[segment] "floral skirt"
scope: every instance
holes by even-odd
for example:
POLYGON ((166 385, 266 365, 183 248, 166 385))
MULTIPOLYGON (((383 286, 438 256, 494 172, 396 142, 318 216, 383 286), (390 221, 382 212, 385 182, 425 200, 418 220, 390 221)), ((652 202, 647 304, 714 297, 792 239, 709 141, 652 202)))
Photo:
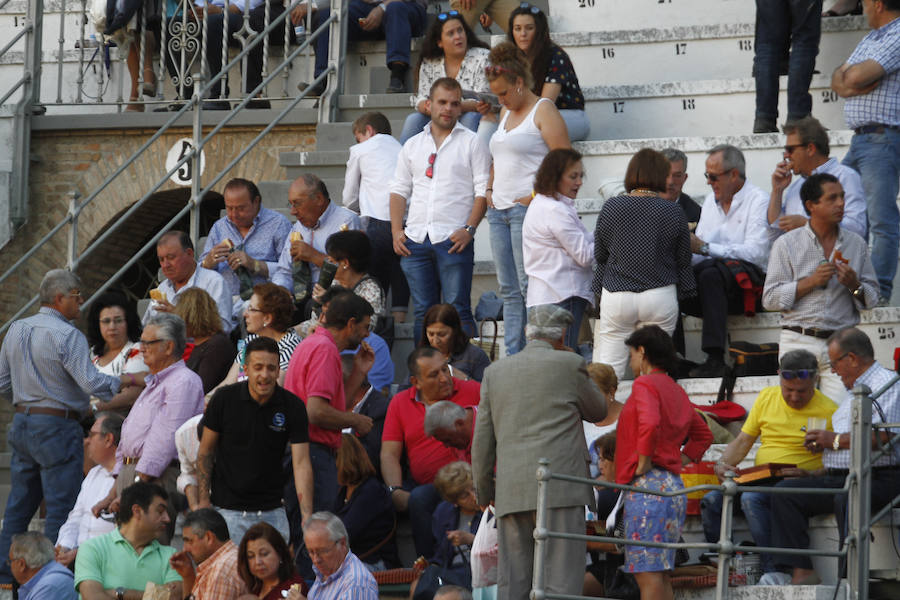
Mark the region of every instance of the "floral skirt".
MULTIPOLYGON (((685 519, 687 498, 683 495, 666 497, 634 492, 626 492, 624 502, 625 540, 637 540, 657 542, 675 542, 679 540, 685 519)), ((641 546, 626 546, 624 570, 632 573, 666 571, 672 570, 675 565, 675 549, 654 548, 641 546)), ((658 491, 672 491, 682 489, 683 485, 679 476, 661 468, 653 467, 650 471, 632 480, 630 485, 658 491)))

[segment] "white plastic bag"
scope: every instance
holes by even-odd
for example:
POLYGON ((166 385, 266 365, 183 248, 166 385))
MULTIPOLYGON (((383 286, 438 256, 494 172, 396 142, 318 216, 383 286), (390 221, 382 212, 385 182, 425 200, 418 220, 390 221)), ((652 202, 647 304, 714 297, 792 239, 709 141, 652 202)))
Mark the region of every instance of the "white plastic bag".
POLYGON ((471 548, 472 588, 477 588, 491 586, 498 582, 498 537, 496 525, 496 519, 493 513, 493 507, 489 506, 482 514, 480 524, 471 548))

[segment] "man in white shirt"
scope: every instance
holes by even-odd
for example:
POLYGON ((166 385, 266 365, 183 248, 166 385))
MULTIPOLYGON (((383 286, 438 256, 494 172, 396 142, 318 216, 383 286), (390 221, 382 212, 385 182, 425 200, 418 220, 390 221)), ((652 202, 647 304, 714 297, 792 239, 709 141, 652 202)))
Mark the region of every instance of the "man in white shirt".
POLYGON ((746 180, 745 160, 742 152, 736 147, 722 144, 711 149, 707 158, 705 177, 713 191, 705 199, 697 229, 691 235, 692 260, 698 288, 698 296, 682 303, 682 312, 703 318, 701 348, 707 355, 707 361, 690 371, 690 377, 718 377, 724 373, 728 314, 754 314, 758 307, 769 253, 768 225, 766 215, 769 197, 764 191, 746 180), (748 284, 756 289, 746 289, 738 285, 735 275, 749 276, 748 284))
POLYGON ((88 473, 83 481, 75 504, 59 531, 56 543, 56 560, 67 567, 74 564, 78 548, 85 540, 107 533, 115 528, 115 524, 111 516, 93 517, 92 507, 98 502, 106 497, 115 482, 112 472, 116 462, 116 450, 119 442, 123 417, 115 412, 102 412, 97 414, 96 419, 89 432, 86 451, 91 460, 97 463, 88 473))
POLYGON ((457 123, 461 113, 462 89, 454 78, 440 78, 432 85, 426 107, 431 116, 431 123, 420 133, 409 139, 401 150, 391 188, 391 223, 394 251, 401 256, 401 265, 408 281, 415 308, 414 340, 421 339, 423 317, 428 308, 443 301, 452 304, 458 311, 464 328, 474 336, 475 328, 470 299, 474 261, 474 233, 486 211, 485 193, 491 162, 489 151, 472 131, 457 123), (408 202, 409 207, 404 228, 403 219, 408 202))
POLYGON ((768 208, 767 219, 770 226, 770 237, 774 240, 786 232, 804 226, 809 220, 800 195, 800 188, 811 174, 827 173, 837 177, 844 192, 844 217, 840 224, 841 229, 854 232, 866 240, 867 234, 867 208, 860 175, 856 170, 842 164, 835 158, 829 158, 830 147, 827 132, 818 120, 810 115, 802 119, 786 123, 783 128, 786 138, 783 155, 785 159, 777 165, 772 177, 772 191, 768 208), (795 180, 791 174, 798 176, 795 180))
POLYGON ((232 312, 232 297, 225 280, 218 272, 199 266, 195 258, 193 245, 190 238, 185 232, 173 230, 162 235, 157 244, 157 254, 161 270, 166 279, 161 282, 158 289, 165 296, 165 300, 152 300, 141 321, 145 324, 156 312, 172 312, 182 292, 193 287, 201 288, 208 293, 216 304, 224 332, 228 333, 233 329, 232 312))
POLYGON ((404 322, 409 301, 409 288, 398 257, 394 252, 391 234, 389 185, 395 171, 398 157, 402 146, 391 134, 390 122, 381 112, 370 112, 358 117, 353 123, 353 133, 358 143, 350 147, 343 190, 343 205, 360 213, 364 229, 372 244, 372 257, 369 271, 380 283, 386 294, 391 291, 391 310, 396 322, 404 322))

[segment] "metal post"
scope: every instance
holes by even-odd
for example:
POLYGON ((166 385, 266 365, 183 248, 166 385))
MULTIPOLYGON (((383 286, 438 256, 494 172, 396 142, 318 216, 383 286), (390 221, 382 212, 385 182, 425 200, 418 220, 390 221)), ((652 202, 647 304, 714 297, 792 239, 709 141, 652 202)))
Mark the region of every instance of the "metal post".
POLYGON ((544 566, 546 558, 548 540, 547 529, 547 503, 551 471, 549 458, 540 458, 536 476, 538 483, 538 495, 536 509, 536 525, 533 535, 535 541, 534 548, 534 557, 532 581, 532 588, 529 598, 533 600, 544 600, 545 596, 544 587, 544 566))
POLYGON ((69 193, 69 214, 71 218, 67 239, 67 266, 70 271, 74 271, 77 264, 78 254, 78 219, 80 211, 79 202, 80 195, 76 190, 69 193))
POLYGON ((869 464, 871 454, 872 422, 872 405, 869 396, 871 392, 870 387, 863 385, 854 386, 851 410, 851 424, 850 444, 851 458, 849 474, 850 482, 848 497, 848 508, 847 569, 850 588, 850 600, 866 600, 868 596, 869 546, 869 525, 871 513, 871 472, 869 464))
POLYGON ((62 0, 60 10, 60 18, 58 44, 57 77, 57 92, 56 103, 62 103, 62 89, 63 69, 65 34, 66 0, 62 0))
POLYGON ((733 480, 734 472, 727 471, 722 485, 724 486, 719 545, 720 545, 717 570, 716 600, 726 600, 728 596, 730 567, 731 557, 734 550, 734 546, 731 537, 732 532, 733 512, 734 503, 737 492, 737 486, 733 480))
POLYGON ((199 196, 202 189, 201 182, 201 154, 202 126, 201 122, 202 102, 199 96, 199 91, 203 86, 204 79, 201 74, 199 80, 195 80, 194 93, 191 100, 194 106, 192 141, 193 153, 191 158, 192 176, 191 186, 190 236, 194 247, 198 248, 199 240, 200 218, 199 211, 201 198, 199 196))
POLYGON ((85 37, 85 28, 87 20, 85 16, 87 13, 87 0, 81 0, 81 9, 80 28, 78 70, 76 97, 75 102, 80 104, 83 99, 84 71, 84 57, 86 40, 85 37))
POLYGON ((329 51, 328 60, 331 71, 328 77, 328 84, 322 98, 320 98, 318 119, 320 123, 331 123, 336 121, 337 115, 337 100, 343 90, 343 67, 346 55, 347 37, 347 27, 345 22, 348 14, 348 0, 334 0, 331 7, 331 11, 336 11, 336 20, 329 25, 329 51))

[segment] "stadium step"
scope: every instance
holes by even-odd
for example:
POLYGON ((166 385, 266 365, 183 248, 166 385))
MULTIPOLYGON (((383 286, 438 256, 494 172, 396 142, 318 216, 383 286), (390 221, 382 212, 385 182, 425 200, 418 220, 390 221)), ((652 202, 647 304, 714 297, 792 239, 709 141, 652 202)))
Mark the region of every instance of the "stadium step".
POLYGON ((746 23, 755 21, 755 4, 746 0, 630 0, 626 2, 610 2, 602 0, 568 0, 550 2, 550 30, 556 32, 589 31, 600 31, 647 28, 664 28, 681 26, 714 25, 725 23, 746 23))

